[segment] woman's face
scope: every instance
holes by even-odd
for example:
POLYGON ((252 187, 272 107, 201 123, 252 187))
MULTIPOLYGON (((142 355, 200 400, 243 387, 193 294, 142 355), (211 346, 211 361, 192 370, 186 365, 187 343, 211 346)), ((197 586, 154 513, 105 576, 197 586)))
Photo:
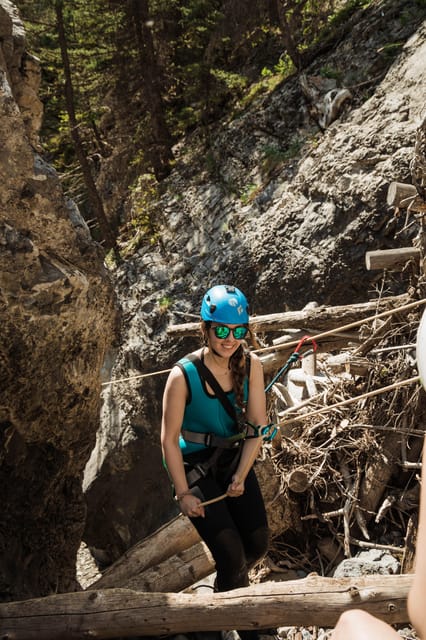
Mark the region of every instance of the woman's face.
POLYGON ((223 357, 230 358, 239 347, 247 331, 242 331, 246 328, 241 325, 212 323, 208 330, 208 342, 214 352, 223 357), (244 335, 240 338, 234 336, 234 330, 237 329, 235 332, 238 336, 244 333, 244 335), (227 332, 229 334, 223 338, 217 336, 226 334, 227 332), (229 333, 225 330, 229 328, 229 333))

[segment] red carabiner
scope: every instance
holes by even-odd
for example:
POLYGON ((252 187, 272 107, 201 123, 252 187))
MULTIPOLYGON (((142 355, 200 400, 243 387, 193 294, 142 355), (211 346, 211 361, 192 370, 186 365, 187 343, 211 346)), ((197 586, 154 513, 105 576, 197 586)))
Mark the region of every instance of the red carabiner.
POLYGON ((317 348, 317 344, 315 340, 308 335, 304 335, 297 345, 294 351, 297 354, 299 350, 306 341, 311 340, 314 353, 316 352, 317 348))

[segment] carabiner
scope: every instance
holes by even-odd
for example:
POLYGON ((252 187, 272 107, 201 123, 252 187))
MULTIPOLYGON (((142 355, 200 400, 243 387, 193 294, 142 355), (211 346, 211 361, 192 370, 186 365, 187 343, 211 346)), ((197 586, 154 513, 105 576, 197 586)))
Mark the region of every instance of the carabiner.
MULTIPOLYGON (((317 344, 315 340, 308 335, 306 335, 301 338, 294 351, 294 353, 298 353, 303 344, 308 340, 312 342, 313 353, 314 352, 315 353, 317 349, 317 344)), ((302 356, 304 355, 299 355, 300 358, 304 357, 302 356)))

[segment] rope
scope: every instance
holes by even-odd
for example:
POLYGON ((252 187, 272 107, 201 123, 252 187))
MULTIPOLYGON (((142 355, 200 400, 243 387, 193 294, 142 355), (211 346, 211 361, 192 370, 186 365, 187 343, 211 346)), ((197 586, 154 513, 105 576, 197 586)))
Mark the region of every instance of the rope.
MULTIPOLYGON (((322 338, 335 334, 380 318, 388 316, 401 311, 406 311, 422 304, 426 304, 426 298, 389 310, 367 318, 327 331, 309 337, 309 341, 318 341, 322 338)), ((128 381, 156 375, 162 375, 170 372, 171 368, 155 372, 138 374, 124 378, 115 379, 102 383, 101 386, 106 386, 128 381)), ((285 343, 281 345, 276 345, 262 348, 252 351, 257 354, 290 349, 294 346, 298 346, 299 340, 285 343)))
MULTIPOLYGON (((356 402, 360 400, 378 395, 400 387, 415 383, 420 381, 420 376, 416 376, 409 379, 386 386, 360 395, 355 397, 344 400, 339 402, 307 413, 301 416, 283 420, 275 425, 277 427, 287 426, 295 422, 330 411, 337 408, 356 402)), ((286 414, 296 412, 302 407, 293 407, 285 412, 286 414)))
MULTIPOLYGON (((365 323, 385 317, 401 311, 406 311, 422 304, 426 304, 426 298, 393 309, 382 312, 373 316, 356 321, 338 328, 313 335, 310 339, 318 341, 320 339, 333 334, 342 332, 354 327, 359 326, 365 323)), ((255 353, 265 353, 271 351, 276 351, 289 348, 297 344, 297 340, 283 344, 261 348, 255 351, 255 353)))
POLYGON ((153 372, 142 374, 136 374, 138 375, 131 376, 124 378, 114 379, 107 382, 102 383, 101 386, 106 386, 114 384, 131 380, 143 378, 152 376, 165 374, 170 372, 172 370, 170 369, 165 369, 157 372, 153 372))

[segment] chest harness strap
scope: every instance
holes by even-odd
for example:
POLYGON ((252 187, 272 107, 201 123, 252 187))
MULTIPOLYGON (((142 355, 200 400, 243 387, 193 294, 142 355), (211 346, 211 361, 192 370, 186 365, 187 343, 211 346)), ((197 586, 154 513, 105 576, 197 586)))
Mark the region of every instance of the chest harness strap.
MULTIPOLYGON (((237 454, 248 432, 248 425, 243 423, 243 412, 239 417, 234 406, 212 373, 200 358, 193 353, 186 357, 193 363, 196 368, 201 380, 208 383, 228 414, 234 421, 238 428, 238 433, 229 437, 222 437, 218 436, 213 433, 206 433, 194 432, 187 430, 182 430, 182 437, 189 442, 200 444, 213 448, 212 455, 204 462, 191 465, 192 469, 187 474, 187 482, 190 487, 207 474, 208 470, 215 467, 220 456, 224 449, 236 449, 237 454)), ((240 455, 235 455, 233 462, 231 466, 236 468, 238 461, 240 455)))
POLYGON ((247 430, 230 437, 221 437, 211 433, 203 433, 186 430, 182 430, 181 433, 184 439, 188 442, 199 444, 202 444, 208 447, 219 447, 225 449, 232 448, 236 448, 240 445, 241 441, 246 438, 247 430))

